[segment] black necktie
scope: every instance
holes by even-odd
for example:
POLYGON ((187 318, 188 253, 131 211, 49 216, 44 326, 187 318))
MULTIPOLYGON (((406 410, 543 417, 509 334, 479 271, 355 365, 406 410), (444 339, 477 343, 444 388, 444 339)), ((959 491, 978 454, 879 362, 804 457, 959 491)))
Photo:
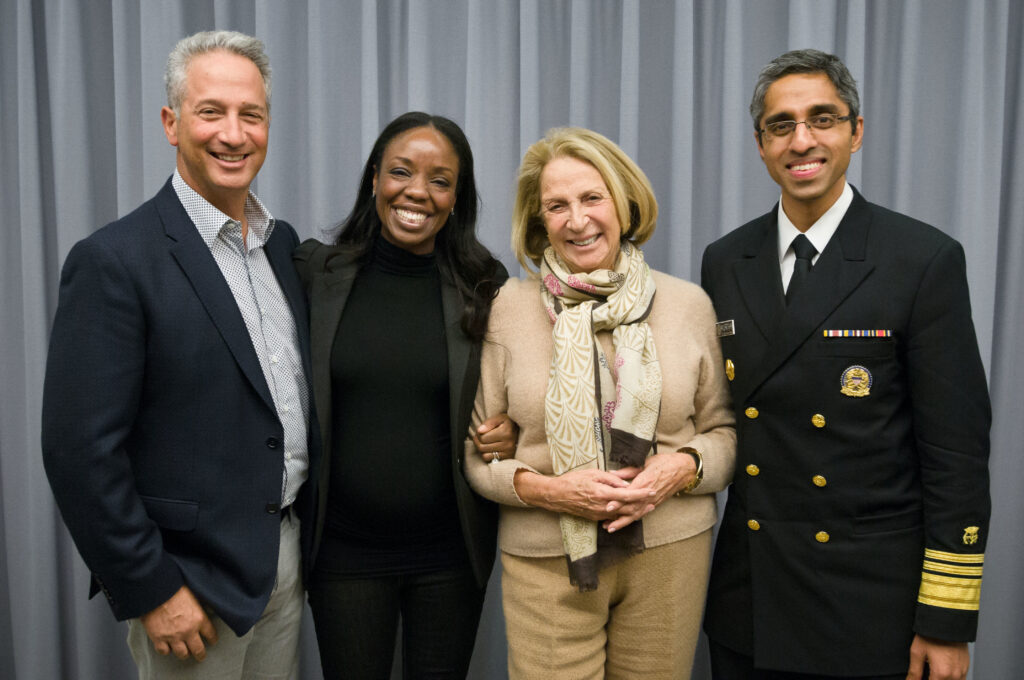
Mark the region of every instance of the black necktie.
POLYGON ((791 246, 796 256, 793 271, 786 294, 787 305, 792 299, 795 291, 799 289, 808 275, 811 269, 811 260, 817 252, 815 248, 809 240, 804 234, 799 234, 792 242, 791 246))

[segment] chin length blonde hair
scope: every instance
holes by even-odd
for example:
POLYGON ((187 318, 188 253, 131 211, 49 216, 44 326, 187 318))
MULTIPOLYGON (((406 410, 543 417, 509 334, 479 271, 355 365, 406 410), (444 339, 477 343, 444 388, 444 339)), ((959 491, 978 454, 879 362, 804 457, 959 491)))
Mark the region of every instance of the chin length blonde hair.
POLYGON ((623 226, 622 239, 636 245, 644 243, 653 234, 658 212, 657 204, 651 184, 644 173, 620 147, 602 135, 586 128, 564 127, 550 130, 545 137, 529 147, 525 154, 518 173, 518 187, 514 205, 511 244, 518 261, 528 270, 532 270, 531 264, 539 266, 544 251, 549 245, 541 208, 540 186, 543 169, 553 158, 568 157, 591 164, 601 175, 614 203, 619 224, 623 226))

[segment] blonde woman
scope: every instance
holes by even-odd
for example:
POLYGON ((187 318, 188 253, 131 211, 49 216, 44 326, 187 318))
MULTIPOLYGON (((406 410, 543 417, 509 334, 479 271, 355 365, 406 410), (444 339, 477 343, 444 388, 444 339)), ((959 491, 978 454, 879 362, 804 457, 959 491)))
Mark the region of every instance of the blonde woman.
POLYGON ((698 286, 649 269, 639 247, 653 234, 658 207, 647 177, 615 143, 585 128, 556 129, 527 150, 520 169, 513 221, 512 245, 523 266, 540 270, 524 280, 509 280, 494 302, 482 352, 481 379, 473 421, 506 411, 521 428, 514 457, 466 455, 467 478, 476 492, 501 504, 499 528, 503 595, 511 678, 688 678, 703 610, 716 509, 714 494, 732 479, 736 440, 712 305, 698 286))

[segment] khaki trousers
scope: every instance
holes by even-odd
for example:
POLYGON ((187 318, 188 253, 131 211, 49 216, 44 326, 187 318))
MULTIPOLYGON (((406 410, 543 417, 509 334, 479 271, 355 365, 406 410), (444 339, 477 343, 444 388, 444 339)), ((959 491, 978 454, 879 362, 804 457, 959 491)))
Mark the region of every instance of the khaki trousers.
POLYGON ((201 663, 192 658, 180 660, 172 654, 164 656, 157 653, 139 619, 129 620, 128 645, 139 670, 139 680, 290 680, 297 678, 299 634, 304 603, 300 567, 300 523, 293 512, 282 519, 277 579, 268 604, 260 620, 240 638, 214 613, 209 614, 218 636, 218 643, 208 647, 206 657, 201 663))
POLYGON ((710 563, 712 531, 708 530, 697 536, 649 549, 601 572, 597 591, 581 593, 569 583, 565 557, 531 558, 502 553, 502 591, 508 646, 510 680, 561 680, 608 679, 676 680, 690 676, 704 606, 710 563))

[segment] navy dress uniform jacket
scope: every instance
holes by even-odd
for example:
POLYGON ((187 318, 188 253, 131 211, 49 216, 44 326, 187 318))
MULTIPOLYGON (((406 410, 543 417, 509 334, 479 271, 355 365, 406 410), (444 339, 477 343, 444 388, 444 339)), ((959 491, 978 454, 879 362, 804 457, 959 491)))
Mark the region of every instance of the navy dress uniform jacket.
POLYGON ((794 672, 862 676, 906 672, 914 633, 956 642, 974 640, 983 559, 990 509, 988 470, 990 404, 970 311, 963 250, 957 242, 930 226, 872 204, 855 192, 852 204, 810 274, 787 307, 784 300, 778 256, 776 208, 711 244, 704 254, 701 282, 713 301, 719 321, 733 320, 733 333, 721 337, 737 419, 738 465, 717 540, 704 625, 710 639, 754 658, 756 666, 794 672))
MULTIPOLYGON (((265 608, 276 579, 283 466, 283 430, 244 321, 225 278, 168 181, 158 194, 133 212, 74 245, 65 262, 47 363, 42 422, 43 460, 58 506, 75 542, 93 576, 92 595, 102 589, 118 620, 140 616, 163 603, 185 584, 240 636, 253 626, 265 608)), ((304 367, 309 375, 308 319, 302 287, 290 259, 298 240, 290 225, 278 220, 264 250, 293 313, 304 367)), ((312 513, 305 487, 294 505, 304 526, 312 513)), ((316 469, 316 447, 310 446, 310 472, 316 469)))

